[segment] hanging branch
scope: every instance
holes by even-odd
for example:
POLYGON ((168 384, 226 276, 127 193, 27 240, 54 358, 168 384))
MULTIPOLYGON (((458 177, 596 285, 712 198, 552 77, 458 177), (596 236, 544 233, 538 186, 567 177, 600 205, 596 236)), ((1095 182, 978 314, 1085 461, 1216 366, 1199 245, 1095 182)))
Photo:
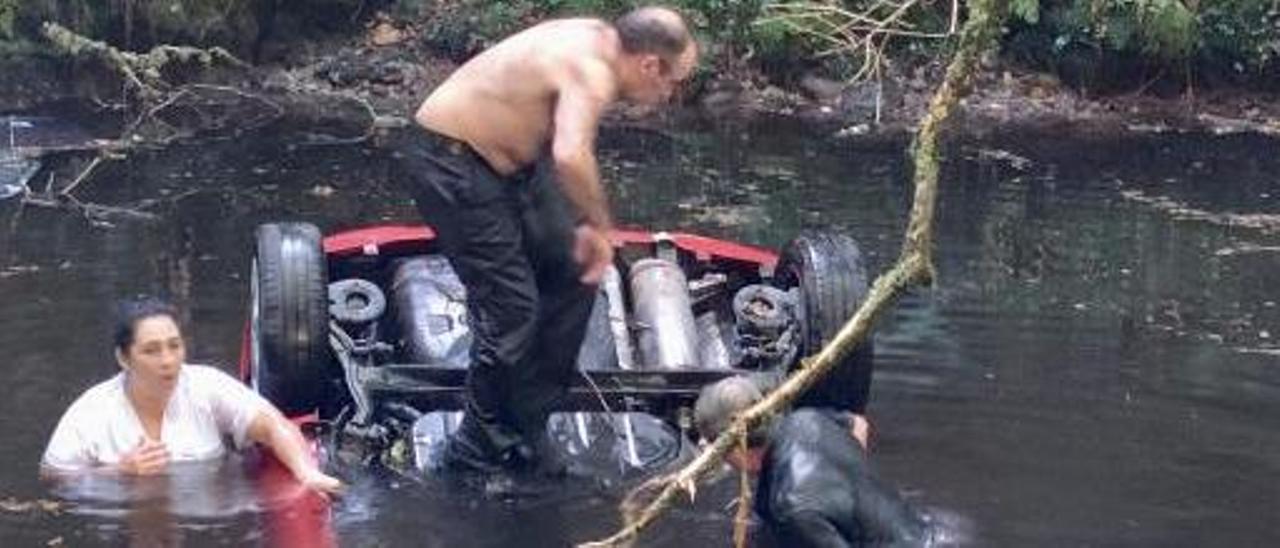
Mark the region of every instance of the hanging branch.
POLYGON ((124 51, 105 42, 91 39, 55 23, 45 22, 41 31, 55 49, 75 58, 98 59, 125 81, 126 95, 118 107, 137 106, 138 113, 117 138, 74 147, 79 150, 96 151, 97 155, 71 182, 55 193, 51 184, 44 194, 30 194, 23 198, 26 203, 40 207, 69 208, 90 215, 122 215, 132 218, 151 218, 151 214, 132 209, 84 203, 76 199, 73 192, 86 183, 103 163, 125 158, 124 152, 141 147, 164 147, 176 141, 189 139, 206 131, 234 127, 234 135, 267 124, 283 116, 286 109, 264 96, 244 91, 236 87, 204 84, 173 85, 164 78, 163 70, 171 64, 196 63, 207 69, 218 63, 244 69, 249 66, 224 49, 216 47, 205 49, 185 46, 159 45, 144 53, 124 51), (244 105, 263 113, 251 118, 227 114, 227 105, 244 105), (188 124, 176 123, 168 116, 171 111, 194 121, 188 124))
POLYGON ((47 22, 42 25, 42 33, 59 49, 73 56, 97 56, 117 71, 131 84, 144 99, 153 99, 161 95, 169 86, 161 74, 161 69, 173 62, 198 61, 202 66, 209 67, 217 60, 238 67, 248 67, 245 63, 224 49, 216 47, 206 49, 183 46, 161 45, 155 47, 146 53, 134 53, 120 50, 104 42, 90 39, 55 23, 47 22))
POLYGON ((958 49, 920 124, 915 143, 914 201, 900 257, 892 269, 879 277, 857 312, 816 356, 803 360, 800 368, 759 402, 739 414, 727 429, 701 454, 679 471, 652 479, 631 492, 621 504, 626 525, 611 537, 581 546, 596 548, 626 545, 655 520, 685 491, 692 500, 698 480, 721 462, 734 443, 740 443, 751 427, 784 409, 808 388, 823 377, 848 352, 867 337, 874 321, 894 300, 911 286, 932 283, 935 277, 933 261, 933 225, 939 170, 939 132, 960 99, 967 93, 982 56, 994 46, 1006 16, 1006 0, 971 0, 969 16, 962 29, 958 49), (657 494, 646 506, 640 503, 641 499, 656 490, 657 494))
POLYGON ((781 23, 794 32, 814 39, 828 46, 817 54, 821 57, 835 55, 863 58, 859 70, 849 81, 856 82, 872 77, 879 78, 886 45, 895 37, 930 38, 947 38, 956 32, 955 21, 958 17, 959 1, 953 1, 951 7, 951 26, 947 32, 925 32, 914 30, 911 22, 906 19, 907 14, 919 4, 919 0, 878 0, 858 11, 852 11, 837 4, 812 1, 769 4, 765 9, 770 15, 759 20, 757 24, 781 23))

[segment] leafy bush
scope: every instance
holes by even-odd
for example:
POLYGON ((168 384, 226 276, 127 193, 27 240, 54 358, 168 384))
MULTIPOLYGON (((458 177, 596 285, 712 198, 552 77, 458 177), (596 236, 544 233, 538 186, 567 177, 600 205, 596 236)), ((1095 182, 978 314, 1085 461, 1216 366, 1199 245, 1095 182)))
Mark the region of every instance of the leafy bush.
POLYGON ((1216 0, 1200 5, 1199 16, 1202 35, 1199 45, 1199 54, 1206 62, 1219 63, 1241 73, 1265 73, 1267 69, 1280 63, 1280 2, 1257 0, 1216 0))
MULTIPOLYGON (((704 47, 702 59, 704 69, 709 65, 725 68, 740 68, 745 64, 752 64, 774 77, 786 78, 818 66, 824 66, 837 74, 855 72, 861 59, 836 55, 820 58, 817 54, 831 45, 775 18, 767 17, 769 6, 784 3, 773 0, 671 0, 666 3, 679 10, 687 17, 698 40, 704 47)), ((523 26, 546 18, 570 16, 587 16, 611 19, 638 5, 648 3, 625 0, 522 0, 503 2, 488 2, 480 0, 445 0, 419 10, 418 16, 424 21, 424 39, 456 59, 466 58, 523 26)), ((933 31, 944 27, 946 16, 938 17, 938 9, 917 7, 911 11, 911 20, 917 30, 933 31)), ((875 7, 892 9, 897 7, 873 0, 845 0, 836 4, 850 11, 859 12, 875 7)))
MULTIPOLYGON (((1015 54, 1036 61, 1037 65, 1059 68, 1074 61, 1085 64, 1078 69, 1084 73, 1106 65, 1148 65, 1157 70, 1194 68, 1202 72, 1222 73, 1229 72, 1256 77, 1261 76, 1280 59, 1280 4, 1272 0, 1202 0, 1195 2, 1180 0, 1010 0, 1015 31, 1007 43, 1015 54)), ((1142 73, 1134 77, 1147 78, 1142 73)))
POLYGON ((320 29, 329 30, 351 25, 353 16, 365 5, 366 0, 126 0, 108 2, 103 0, 0 0, 0 35, 35 37, 43 21, 54 21, 88 36, 131 49, 147 48, 158 43, 177 43, 193 45, 219 45, 239 47, 257 38, 260 28, 277 29, 276 19, 286 19, 301 30, 320 29))
POLYGON ((17 5, 18 0, 0 0, 0 38, 8 39, 13 37, 14 31, 14 22, 18 6, 17 5))

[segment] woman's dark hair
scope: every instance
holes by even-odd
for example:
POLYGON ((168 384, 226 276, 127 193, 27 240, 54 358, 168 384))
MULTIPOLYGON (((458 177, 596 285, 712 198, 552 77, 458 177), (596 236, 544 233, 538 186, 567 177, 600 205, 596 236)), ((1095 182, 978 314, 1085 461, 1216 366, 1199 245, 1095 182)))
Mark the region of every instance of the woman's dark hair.
POLYGON ((144 319, 156 316, 166 316, 176 322, 178 317, 175 308, 166 301, 156 297, 144 295, 140 295, 119 301, 115 308, 115 320, 113 342, 114 348, 125 353, 133 343, 137 324, 144 319))
POLYGON ((647 53, 656 54, 668 61, 673 60, 681 55, 689 45, 692 39, 685 23, 678 13, 667 8, 653 7, 643 7, 631 11, 616 19, 613 24, 619 36, 623 50, 630 54, 647 53))

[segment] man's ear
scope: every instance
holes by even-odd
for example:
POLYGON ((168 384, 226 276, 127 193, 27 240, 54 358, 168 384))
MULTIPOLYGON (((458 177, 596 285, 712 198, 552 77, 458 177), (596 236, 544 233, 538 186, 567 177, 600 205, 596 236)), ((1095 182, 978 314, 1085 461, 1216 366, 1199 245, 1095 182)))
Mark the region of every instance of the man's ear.
POLYGON ((657 54, 645 54, 640 61, 641 72, 646 76, 651 77, 656 77, 662 74, 662 59, 657 54))
POLYGON ((114 352, 117 362, 122 369, 127 371, 130 370, 130 366, 123 353, 118 347, 114 352))

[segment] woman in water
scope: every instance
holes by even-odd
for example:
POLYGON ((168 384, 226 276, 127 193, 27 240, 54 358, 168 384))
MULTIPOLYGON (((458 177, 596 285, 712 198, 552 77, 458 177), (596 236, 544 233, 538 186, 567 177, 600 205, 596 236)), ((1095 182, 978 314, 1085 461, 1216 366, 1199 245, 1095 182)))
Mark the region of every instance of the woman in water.
POLYGON ((159 299, 144 297, 120 303, 114 336, 115 356, 123 371, 86 391, 68 408, 55 429, 42 459, 42 471, 56 475, 95 470, 110 470, 132 475, 150 475, 164 472, 170 463, 218 458, 225 453, 224 436, 241 448, 252 442, 266 446, 303 486, 324 494, 335 494, 343 488, 342 482, 320 471, 310 456, 301 433, 272 404, 230 376, 209 366, 186 364, 185 343, 173 308, 159 299))

